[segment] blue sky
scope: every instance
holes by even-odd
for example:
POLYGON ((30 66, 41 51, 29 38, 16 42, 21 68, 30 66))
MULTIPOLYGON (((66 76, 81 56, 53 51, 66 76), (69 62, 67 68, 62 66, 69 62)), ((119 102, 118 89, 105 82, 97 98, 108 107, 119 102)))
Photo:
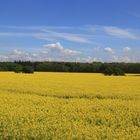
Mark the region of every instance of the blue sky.
POLYGON ((0 61, 28 60, 35 61, 71 61, 90 62, 94 61, 121 62, 140 62, 140 7, 139 9, 140 1, 138 0, 0 0, 0 61))

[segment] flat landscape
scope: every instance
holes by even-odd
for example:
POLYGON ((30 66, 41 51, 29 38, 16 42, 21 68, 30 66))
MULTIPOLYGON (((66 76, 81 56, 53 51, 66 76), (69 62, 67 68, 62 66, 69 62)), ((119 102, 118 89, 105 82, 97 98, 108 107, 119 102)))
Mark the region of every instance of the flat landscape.
POLYGON ((103 74, 85 73, 68 73, 36 72, 33 74, 17 74, 13 72, 0 72, 0 139, 14 140, 12 139, 20 140, 33 139, 42 140, 51 139, 62 140, 68 139, 81 140, 86 139, 99 140, 103 139, 112 140, 140 140, 140 75, 136 74, 128 74, 125 76, 104 76, 103 74))

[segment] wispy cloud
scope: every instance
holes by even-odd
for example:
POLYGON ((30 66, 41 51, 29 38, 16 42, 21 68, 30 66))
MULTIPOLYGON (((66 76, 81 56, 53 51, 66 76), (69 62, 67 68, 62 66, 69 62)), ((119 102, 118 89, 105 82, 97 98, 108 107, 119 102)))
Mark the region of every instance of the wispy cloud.
POLYGON ((140 13, 134 12, 129 12, 128 14, 134 17, 139 18, 140 18, 140 13))
MULTIPOLYGON (((107 37, 109 36, 119 38, 127 39, 140 40, 140 31, 139 33, 138 31, 137 33, 133 31, 133 29, 127 29, 121 28, 114 26, 105 26, 96 25, 92 25, 88 26, 75 27, 69 26, 47 26, 0 26, 0 28, 3 28, 11 31, 0 32, 0 36, 27 36, 36 37, 39 39, 49 40, 47 39, 55 41, 53 40, 57 39, 62 39, 73 42, 84 43, 94 43, 97 41, 93 40, 93 39, 98 36, 107 37), (78 31, 76 32, 78 33, 70 33, 74 31, 74 32, 78 31), (85 33, 84 31, 89 31, 85 33), (13 30, 10 29, 14 29, 14 33, 13 30), (84 33, 81 33, 82 32, 84 33)), ((99 41, 98 43, 100 43, 99 41)))
POLYGON ((108 35, 114 36, 120 38, 134 39, 140 39, 140 37, 137 35, 125 29, 120 28, 111 26, 109 27, 110 26, 106 26, 105 25, 104 30, 108 35))
POLYGON ((125 39, 140 40, 140 31, 138 32, 136 32, 132 29, 128 29, 122 28, 115 26, 107 26, 93 25, 89 25, 91 26, 87 26, 86 30, 94 33, 98 35, 101 35, 105 37, 107 35, 111 37, 113 37, 125 39))
POLYGON ((80 34, 65 33, 63 32, 57 32, 49 30, 42 30, 45 32, 49 34, 50 34, 50 36, 58 38, 60 38, 70 41, 78 42, 83 43, 91 43, 91 41, 87 38, 86 37, 86 35, 80 34), (83 37, 84 35, 85 37, 83 37))
POLYGON ((26 32, 0 32, 0 36, 31 36, 36 37, 34 36, 42 35, 38 33, 32 33, 28 32, 24 33, 26 32))
POLYGON ((88 35, 87 34, 83 34, 69 33, 69 31, 61 32, 49 30, 52 29, 59 29, 63 30, 67 29, 67 30, 75 28, 73 27, 62 27, 64 26, 56 27, 39 26, 28 26, 30 27, 26 26, 28 27, 20 26, 19 27, 13 26, 0 26, 1 28, 4 27, 7 29, 7 28, 12 29, 16 29, 16 31, 14 30, 15 31, 10 31, 0 32, 0 36, 23 36, 34 37, 40 39, 53 41, 57 39, 63 39, 71 42, 86 43, 91 43, 91 42, 88 35))
POLYGON ((36 30, 49 29, 55 29, 53 30, 57 29, 68 30, 70 30, 76 27, 72 26, 14 26, 10 25, 12 26, 6 25, 0 25, 0 28, 4 28, 7 29, 5 28, 10 29, 18 29, 31 30, 36 30))
POLYGON ((54 38, 53 38, 47 34, 40 32, 0 32, 0 36, 5 37, 30 37, 41 40, 54 41, 55 41, 54 38))

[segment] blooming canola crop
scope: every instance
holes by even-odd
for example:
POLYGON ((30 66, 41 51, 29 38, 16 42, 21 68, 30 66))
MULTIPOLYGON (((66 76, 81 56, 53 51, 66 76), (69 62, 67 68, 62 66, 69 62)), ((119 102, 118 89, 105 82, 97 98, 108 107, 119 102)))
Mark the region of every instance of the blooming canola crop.
POLYGON ((140 80, 140 76, 136 75, 118 76, 105 76, 101 74, 83 73, 45 73, 23 74, 18 74, 10 72, 1 72, 0 75, 0 139, 22 139, 26 140, 30 139, 41 140, 51 139, 64 140, 68 139, 71 140, 76 139, 80 140, 84 139, 101 140, 101 139, 114 140, 122 139, 127 140, 140 140, 140 85, 139 87, 140 80))

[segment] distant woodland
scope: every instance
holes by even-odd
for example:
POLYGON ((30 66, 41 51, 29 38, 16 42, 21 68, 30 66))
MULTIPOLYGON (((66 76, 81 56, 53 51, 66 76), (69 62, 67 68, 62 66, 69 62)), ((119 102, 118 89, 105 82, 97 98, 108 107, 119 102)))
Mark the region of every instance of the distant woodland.
POLYGON ((16 61, 14 62, 0 62, 0 71, 14 71, 19 72, 23 69, 32 69, 32 71, 45 72, 77 72, 94 73, 103 73, 107 68, 112 69, 116 68, 121 70, 126 73, 140 73, 140 63, 106 63, 98 62, 88 63, 64 62, 39 62, 21 61, 16 61))

